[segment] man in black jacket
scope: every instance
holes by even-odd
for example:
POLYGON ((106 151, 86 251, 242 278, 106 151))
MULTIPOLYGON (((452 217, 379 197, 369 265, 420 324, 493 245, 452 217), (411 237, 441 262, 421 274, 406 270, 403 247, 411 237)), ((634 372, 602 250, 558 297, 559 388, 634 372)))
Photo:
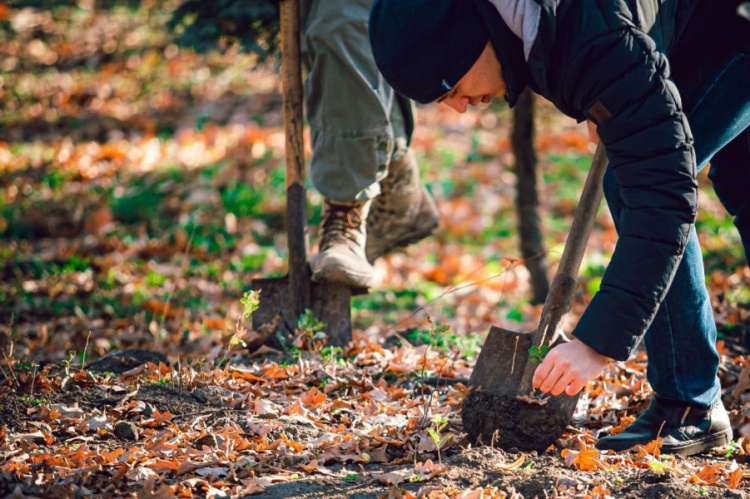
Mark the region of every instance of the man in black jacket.
POLYGON ((647 412, 621 434, 599 439, 599 449, 625 450, 661 437, 664 452, 691 455, 728 442, 733 434, 720 397, 716 329, 704 280, 702 260, 694 227, 698 199, 696 173, 711 159, 715 191, 732 214, 750 255, 750 23, 736 15, 738 0, 377 0, 371 12, 369 36, 379 70, 396 91, 421 103, 441 101, 462 113, 466 108, 502 95, 512 106, 526 85, 553 102, 566 115, 590 122, 593 133, 606 147, 610 165, 605 181, 605 192, 620 238, 599 290, 574 330, 575 340, 552 349, 535 373, 534 385, 546 393, 575 395, 610 359, 625 360, 644 335, 649 356, 648 378, 656 393, 647 412))

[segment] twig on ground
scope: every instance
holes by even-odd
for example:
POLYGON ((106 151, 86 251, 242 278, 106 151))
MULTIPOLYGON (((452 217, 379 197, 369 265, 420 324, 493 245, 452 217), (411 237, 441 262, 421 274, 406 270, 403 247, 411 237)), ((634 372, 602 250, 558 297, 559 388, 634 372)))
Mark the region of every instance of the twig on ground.
POLYGON ((182 397, 183 393, 182 373, 181 364, 181 359, 179 355, 178 354, 177 362, 178 384, 179 396, 182 397))
POLYGON ((91 336, 91 332, 90 330, 87 336, 86 342, 82 356, 81 361, 81 369, 83 370, 85 367, 85 362, 87 351, 89 344, 91 336))
POLYGON ((433 386, 439 386, 440 382, 444 382, 444 385, 452 385, 456 384, 461 383, 465 384, 469 382, 469 378, 450 378, 439 376, 429 377, 420 380, 421 383, 433 386))
POLYGON ((20 391, 21 386, 19 381, 13 369, 13 367, 4 350, 3 352, 3 356, 14 380, 15 380, 17 387, 20 391))
MULTIPOLYGON (((427 355, 430 349, 434 335, 435 331, 435 325, 431 318, 428 315, 428 319, 430 326, 430 335, 427 342, 424 352, 422 360, 422 368, 420 372, 420 379, 424 379, 426 370, 427 359, 427 355)), ((420 384, 420 388, 421 390, 420 394, 423 400, 424 398, 424 384, 420 384)), ((425 415, 426 413, 426 408, 425 409, 425 415)))
POLYGON ((0 370, 5 378, 6 382, 11 382, 12 385, 12 381, 11 380, 5 372, 3 367, 0 364, 0 370))
POLYGON ((203 468, 216 466, 222 464, 222 462, 218 460, 214 460, 207 462, 197 463, 190 465, 181 466, 175 473, 175 476, 180 476, 197 470, 203 468))
POLYGON ((182 419, 195 416, 211 415, 223 412, 247 412, 247 409, 221 408, 214 409, 209 409, 182 414, 175 415, 173 419, 182 419))
POLYGON ((39 365, 35 363, 34 365, 34 369, 31 386, 30 389, 30 397, 33 398, 34 387, 35 383, 38 366, 39 365))

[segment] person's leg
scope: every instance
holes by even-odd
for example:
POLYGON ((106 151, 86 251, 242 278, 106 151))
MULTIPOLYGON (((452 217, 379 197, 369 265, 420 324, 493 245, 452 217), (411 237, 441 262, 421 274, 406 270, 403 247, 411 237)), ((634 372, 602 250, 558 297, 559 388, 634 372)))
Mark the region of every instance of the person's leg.
POLYGON ((700 171, 710 159, 711 166, 709 177, 719 198, 727 209, 735 218, 735 223, 741 235, 746 254, 750 258, 750 172, 750 131, 748 127, 748 118, 750 111, 748 80, 750 73, 750 21, 738 15, 736 0, 725 3, 704 3, 709 13, 699 16, 703 24, 692 28, 696 34, 687 43, 678 47, 675 54, 671 57, 673 77, 679 88, 695 139, 695 147, 700 171))
MULTIPOLYGON (((715 347, 716 328, 706 287, 701 252, 694 228, 681 263, 664 301, 645 335, 645 341, 649 359, 648 378, 657 395, 648 411, 621 434, 600 439, 598 448, 621 450, 653 440, 658 433, 664 439, 664 452, 689 453, 701 452, 726 441, 731 435, 731 429, 720 399, 720 384, 717 376, 719 357, 715 347)), ((708 68, 695 86, 678 86, 682 93, 684 108, 694 134, 697 165, 705 165, 714 155, 731 157, 736 137, 750 126, 750 96, 745 85, 750 79, 750 66, 746 48, 738 48, 696 70, 708 68)), ((624 204, 614 176, 608 171, 604 181, 605 195, 617 227, 624 204)), ((728 185, 733 179, 746 194, 748 187, 736 162, 733 168, 722 172, 721 185, 728 185)))
POLYGON ((729 213, 734 216, 734 222, 740 234, 747 260, 750 264, 750 129, 747 129, 716 154, 711 160, 709 176, 718 197, 729 213))
MULTIPOLYGON (((705 284, 704 270, 701 252, 695 229, 693 228, 682 261, 676 273, 670 289, 645 335, 644 339, 648 355, 648 378, 655 392, 663 397, 709 407, 719 398, 720 387, 717 375, 719 356, 715 349, 716 329, 709 296, 705 284)), ((620 193, 620 189, 609 167, 604 177, 604 193, 616 226, 619 231, 619 220, 624 206, 620 193)))
POLYGON ((357 287, 369 287, 373 285, 374 269, 366 259, 367 219, 372 199, 380 193, 379 180, 384 178, 397 141, 405 149, 409 137, 404 116, 397 97, 380 75, 371 56, 367 32, 367 21, 371 0, 302 0, 302 56, 307 72, 305 87, 307 118, 311 128, 313 153, 310 164, 310 178, 313 185, 325 197, 319 251, 309 260, 313 279, 319 281, 334 281, 357 287))
POLYGON ((372 0, 302 0, 303 44, 303 60, 307 69, 305 88, 307 117, 312 133, 311 182, 318 191, 330 200, 348 202, 372 199, 380 192, 379 180, 384 178, 392 155, 403 155, 410 138, 412 117, 403 115, 411 110, 385 81, 377 70, 370 51, 367 27, 367 21, 372 0))
MULTIPOLYGON (((664 302, 645 337, 649 360, 648 377, 655 391, 664 397, 709 407, 717 403, 720 397, 720 386, 717 376, 719 358, 715 348, 716 328, 706 287, 701 252, 694 229, 680 267, 664 302)), ((693 132, 697 166, 701 169, 713 158, 719 159, 716 172, 723 166, 729 166, 721 175, 720 186, 743 197, 746 205, 750 186, 750 164, 745 156, 733 157, 735 138, 750 126, 750 92, 747 87, 750 76, 750 58, 747 48, 738 47, 716 58, 707 65, 708 70, 697 85, 687 85, 681 89, 684 109, 693 132)))
POLYGON ((312 130, 313 153, 310 167, 312 183, 325 197, 320 250, 311 260, 313 279, 338 281, 353 286, 369 287, 372 283, 373 269, 370 262, 394 247, 418 240, 432 232, 438 223, 437 208, 420 181, 416 162, 408 149, 413 123, 411 103, 392 89, 378 72, 369 47, 367 21, 372 0, 302 0, 303 58, 308 71, 306 83, 306 102, 309 122, 312 130))

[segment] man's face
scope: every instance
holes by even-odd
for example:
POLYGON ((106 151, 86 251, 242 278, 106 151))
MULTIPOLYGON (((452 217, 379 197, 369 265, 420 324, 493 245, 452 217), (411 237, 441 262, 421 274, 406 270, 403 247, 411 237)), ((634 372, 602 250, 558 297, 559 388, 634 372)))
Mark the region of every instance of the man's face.
POLYGON ((464 113, 469 105, 475 106, 480 103, 488 103, 494 97, 503 97, 507 91, 500 64, 497 58, 492 43, 488 42, 485 48, 475 63, 454 87, 452 91, 437 100, 446 104, 460 113, 464 113))

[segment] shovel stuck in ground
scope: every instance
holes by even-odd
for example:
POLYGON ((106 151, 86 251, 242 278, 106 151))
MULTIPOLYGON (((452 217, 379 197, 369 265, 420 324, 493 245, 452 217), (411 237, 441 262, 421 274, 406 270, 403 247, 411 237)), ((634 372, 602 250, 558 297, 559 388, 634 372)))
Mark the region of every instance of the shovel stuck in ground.
POLYGON ((462 421, 470 441, 496 445, 505 449, 516 448, 520 450, 544 450, 560 436, 572 418, 579 396, 570 397, 566 395, 541 397, 533 390, 532 381, 540 353, 564 340, 564 335, 558 340, 558 324, 570 308, 577 286, 576 280, 581 262, 602 195, 602 182, 607 163, 605 148, 601 144, 597 149, 581 197, 557 272, 544 305, 538 329, 531 333, 523 333, 492 327, 484 344, 469 382, 474 389, 463 402, 462 421))
MULTIPOLYGON (((276 323, 276 330, 286 337, 295 331, 299 317, 309 308, 317 319, 327 324, 328 343, 334 345, 345 345, 351 338, 350 298, 353 292, 358 293, 365 290, 353 290, 342 284, 312 282, 308 265, 307 222, 303 136, 303 92, 300 61, 300 21, 299 0, 281 0, 280 6, 284 127, 286 138, 285 160, 286 176, 286 219, 289 254, 288 275, 278 278, 266 278, 253 280, 252 289, 261 291, 259 308, 253 315, 253 329, 258 330, 265 325, 276 323)), ((269 343, 279 345, 272 337, 269 343)))

